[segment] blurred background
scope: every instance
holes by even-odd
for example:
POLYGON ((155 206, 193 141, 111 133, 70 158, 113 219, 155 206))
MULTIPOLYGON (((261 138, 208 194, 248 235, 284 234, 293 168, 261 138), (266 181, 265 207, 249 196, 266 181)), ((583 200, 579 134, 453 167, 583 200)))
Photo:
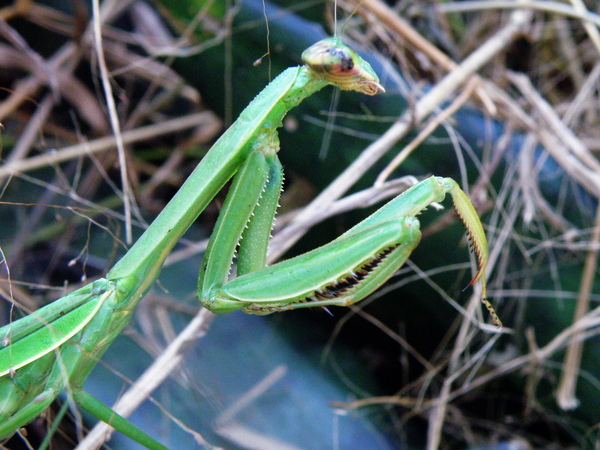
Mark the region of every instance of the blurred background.
MULTIPOLYGON (((516 2, 339 0, 336 11, 330 1, 104 0, 101 4, 103 47, 126 153, 127 173, 122 173, 99 71, 91 4, 88 0, 0 2, 1 228, 0 325, 9 322, 106 273, 127 248, 123 198, 131 200, 134 238, 155 217, 218 137, 261 90, 286 67, 299 65, 302 50, 336 31, 375 67, 387 93, 373 97, 327 88, 306 100, 287 115, 279 134, 286 181, 270 256, 285 258, 329 242, 409 184, 381 181, 435 175, 453 177, 468 192, 484 223, 490 246, 488 296, 505 326, 498 331, 480 304, 478 286, 466 289, 476 264, 450 201, 419 216, 425 236, 407 264, 382 289, 354 307, 307 310, 257 317, 238 312, 216 317, 205 313, 201 336, 187 351, 184 364, 164 367, 172 374, 135 412, 130 420, 171 448, 193 447, 342 449, 349 448, 597 448, 600 395, 599 287, 597 258, 600 238, 600 127, 600 12, 596 1, 536 1, 519 10, 516 2), (366 197, 383 196, 376 205, 351 201, 343 213, 325 217, 338 197, 373 188, 366 197), (335 181, 315 207, 306 205, 335 181), (357 160, 357 181, 345 170, 357 160), (311 226, 297 223, 302 210, 311 226), (131 189, 123 191, 122 176, 127 176, 131 189)), ((195 291, 203 246, 225 196, 224 192, 206 209, 167 262, 158 283, 139 306, 129 327, 113 345, 88 379, 85 389, 111 406, 199 312, 195 291)), ((74 448, 96 419, 63 421, 51 448, 74 448)), ((54 421, 52 409, 31 424, 26 435, 3 444, 8 448, 36 448, 54 421)), ((115 433, 106 448, 140 448, 137 444, 115 433)))

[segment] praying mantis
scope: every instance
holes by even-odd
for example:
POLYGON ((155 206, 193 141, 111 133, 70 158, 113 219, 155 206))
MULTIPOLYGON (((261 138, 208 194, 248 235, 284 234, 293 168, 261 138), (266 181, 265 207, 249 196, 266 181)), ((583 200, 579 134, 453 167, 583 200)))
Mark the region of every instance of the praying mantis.
POLYGON ((420 240, 418 214, 433 202, 441 202, 449 193, 465 226, 478 260, 478 269, 470 284, 481 281, 484 302, 497 325, 502 326, 486 296, 484 272, 488 256, 487 241, 479 218, 469 199, 453 179, 433 176, 416 184, 332 242, 312 251, 268 267, 265 262, 270 233, 282 185, 282 169, 277 156, 279 148, 277 129, 286 113, 304 99, 329 84, 373 96, 385 91, 371 66, 335 36, 318 42, 302 53, 303 66, 287 69, 264 89, 214 145, 166 207, 128 252, 103 278, 75 291, 37 311, 0 329, 0 440, 14 432, 37 416, 65 389, 82 408, 148 448, 161 449, 165 447, 83 390, 83 383, 104 352, 129 321, 134 309, 156 279, 169 252, 211 200, 233 176, 233 181, 209 242, 199 273, 198 296, 201 305, 218 314, 240 309, 247 313, 260 315, 309 307, 348 306, 360 301, 383 284, 402 266, 420 240), (237 261, 237 277, 229 282, 233 260, 237 261))

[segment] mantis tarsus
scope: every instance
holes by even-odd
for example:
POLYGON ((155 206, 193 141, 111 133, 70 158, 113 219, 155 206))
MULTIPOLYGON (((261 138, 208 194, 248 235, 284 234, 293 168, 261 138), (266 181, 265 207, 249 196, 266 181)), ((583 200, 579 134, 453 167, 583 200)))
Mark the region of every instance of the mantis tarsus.
POLYGON ((501 323, 485 297, 485 267, 487 260, 487 243, 481 223, 466 194, 449 178, 431 177, 412 187, 337 239, 318 249, 266 268, 265 259, 271 227, 281 189, 282 171, 277 156, 279 148, 277 129, 287 111, 318 90, 329 84, 371 95, 385 91, 370 65, 336 37, 319 41, 303 53, 304 66, 287 69, 261 92, 217 142, 171 201, 136 243, 106 276, 1 329, 0 368, 0 438, 6 437, 41 413, 62 390, 68 389, 77 403, 86 410, 149 448, 165 448, 159 443, 82 390, 85 379, 104 352, 128 322, 135 307, 156 279, 166 257, 182 235, 226 182, 236 174, 212 236, 200 270, 198 292, 200 303, 211 311, 219 313, 242 309, 249 314, 267 314, 277 311, 319 306, 345 306, 357 302, 379 287, 400 268, 420 240, 419 223, 415 216, 433 202, 441 202, 448 192, 466 228, 478 260, 478 270, 471 283, 482 280, 483 299, 499 327, 501 323), (227 281, 237 248, 237 279, 227 281))

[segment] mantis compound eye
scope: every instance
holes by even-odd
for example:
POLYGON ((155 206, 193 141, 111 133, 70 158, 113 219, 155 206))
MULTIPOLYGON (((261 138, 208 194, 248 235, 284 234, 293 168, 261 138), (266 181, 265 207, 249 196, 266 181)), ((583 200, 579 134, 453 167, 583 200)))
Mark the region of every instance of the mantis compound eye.
POLYGON ((332 83, 344 90, 354 90, 369 95, 374 95, 386 91, 379 83, 379 79, 372 67, 353 50, 342 42, 339 38, 333 37, 318 42, 303 52, 302 61, 315 75, 332 83))

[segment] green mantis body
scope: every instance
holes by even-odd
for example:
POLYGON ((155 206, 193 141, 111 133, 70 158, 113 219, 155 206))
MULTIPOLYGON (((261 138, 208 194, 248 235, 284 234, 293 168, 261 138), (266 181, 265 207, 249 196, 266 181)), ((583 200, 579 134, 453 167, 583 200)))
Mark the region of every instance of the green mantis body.
POLYGON ((419 242, 420 236, 417 214, 433 202, 439 202, 450 192, 466 227, 479 260, 479 269, 472 283, 481 278, 485 292, 484 269, 487 259, 487 243, 479 219, 467 197, 452 179, 432 177, 414 186, 331 243, 300 256, 265 268, 266 253, 272 222, 281 188, 282 171, 276 154, 279 149, 277 129, 287 111, 327 84, 372 95, 384 91, 370 65, 334 37, 317 43, 302 54, 305 66, 287 69, 261 92, 217 142, 171 201, 136 243, 106 276, 1 329, 0 370, 0 438, 6 437, 41 413, 61 391, 67 389, 82 408, 150 448, 163 448, 160 444, 82 390, 84 381, 104 352, 129 321, 134 309, 158 276, 164 260, 187 229, 227 181, 236 174, 212 236, 200 270, 198 292, 200 303, 211 311, 219 313, 242 309, 252 315, 306 307, 354 304, 382 285, 404 262, 419 242), (227 281, 237 248, 237 279, 227 281))

